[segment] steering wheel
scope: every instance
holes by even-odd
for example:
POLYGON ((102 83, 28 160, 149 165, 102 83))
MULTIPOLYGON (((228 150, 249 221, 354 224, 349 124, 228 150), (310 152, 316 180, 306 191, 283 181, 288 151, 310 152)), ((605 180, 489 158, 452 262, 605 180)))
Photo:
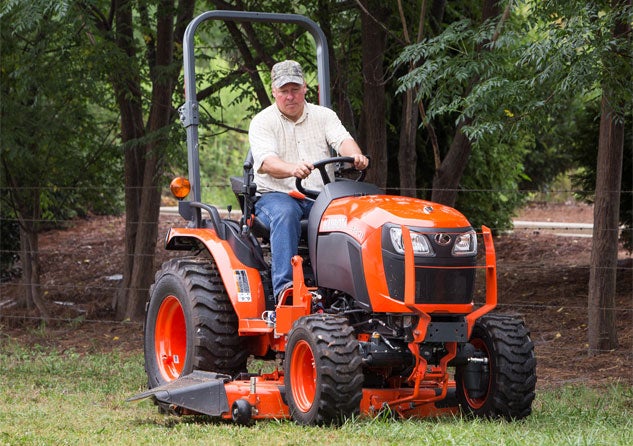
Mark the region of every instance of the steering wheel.
MULTIPOLYGON (((330 157, 313 163, 314 168, 318 170, 325 185, 331 183, 332 181, 325 167, 330 164, 341 163, 354 163, 354 157, 330 157)), ((304 188, 302 184, 302 179, 298 178, 296 180, 296 187, 299 192, 310 198, 315 199, 319 195, 319 191, 304 188)), ((352 181, 360 182, 364 180, 367 168, 359 172, 358 177, 352 181)), ((346 171, 356 169, 346 169, 346 171)))

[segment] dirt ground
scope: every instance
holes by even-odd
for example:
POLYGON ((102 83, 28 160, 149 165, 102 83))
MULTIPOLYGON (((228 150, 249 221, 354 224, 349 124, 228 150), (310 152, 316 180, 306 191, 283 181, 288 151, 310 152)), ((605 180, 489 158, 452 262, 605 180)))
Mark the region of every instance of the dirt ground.
MULTIPOLYGON (((620 251, 617 275, 618 338, 620 345, 617 349, 592 357, 587 356, 587 292, 591 238, 570 226, 552 231, 543 227, 518 229, 495 238, 498 270, 499 312, 520 314, 525 320, 536 347, 538 388, 550 388, 572 383, 603 385, 618 381, 633 385, 633 264, 630 253, 620 251)), ((126 352, 142 351, 142 323, 116 321, 110 308, 120 275, 123 256, 124 219, 120 217, 91 217, 73 222, 68 229, 45 232, 40 237, 42 269, 42 290, 53 319, 43 330, 37 313, 17 310, 12 304, 19 290, 16 281, 0 283, 0 337, 27 344, 38 344, 47 348, 83 352, 118 350, 126 352)), ((592 223, 592 209, 586 205, 562 204, 545 206, 533 205, 521 211, 517 220, 592 223)), ((182 220, 177 216, 162 216, 155 269, 171 254, 163 250, 162 240, 168 227, 180 225, 182 220)))

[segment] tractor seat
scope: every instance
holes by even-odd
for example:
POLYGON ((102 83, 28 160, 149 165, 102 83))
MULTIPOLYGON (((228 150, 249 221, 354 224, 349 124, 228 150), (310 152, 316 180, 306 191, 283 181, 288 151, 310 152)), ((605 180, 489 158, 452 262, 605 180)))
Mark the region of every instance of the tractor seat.
MULTIPOLYGON (((263 225, 256 215, 252 227, 252 232, 255 237, 263 239, 267 241, 270 239, 270 233, 268 229, 263 225)), ((307 244, 308 223, 308 219, 302 219, 301 222, 301 226, 300 245, 307 244)))
MULTIPOLYGON (((237 198, 243 214, 245 209, 244 188, 243 189, 244 181, 242 177, 232 176, 234 177, 230 177, 231 187, 237 198)), ((265 240, 269 242, 270 235, 269 231, 255 215, 255 218, 251 229, 254 236, 265 240)), ((301 229, 300 244, 307 244, 308 219, 303 219, 301 222, 301 229)), ((258 196, 254 194, 251 197, 251 201, 253 205, 257 200, 258 196)))

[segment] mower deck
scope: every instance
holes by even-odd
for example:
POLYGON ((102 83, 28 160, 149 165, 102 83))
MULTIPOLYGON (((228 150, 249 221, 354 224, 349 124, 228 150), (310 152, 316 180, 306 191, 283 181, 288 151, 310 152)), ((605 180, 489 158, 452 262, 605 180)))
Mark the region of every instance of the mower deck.
MULTIPOLYGON (((229 376, 211 372, 195 371, 170 383, 154 388, 131 397, 127 401, 135 401, 151 397, 159 404, 168 406, 169 410, 180 415, 202 414, 232 420, 244 424, 252 419, 290 419, 289 409, 285 402, 283 374, 278 371, 270 373, 232 380, 229 376)), ((454 395, 455 391, 454 382, 450 381, 443 389, 429 383, 428 387, 422 386, 414 397, 414 388, 378 389, 364 388, 360 408, 361 415, 374 416, 386 409, 404 418, 438 416, 457 413, 458 409, 454 395)))

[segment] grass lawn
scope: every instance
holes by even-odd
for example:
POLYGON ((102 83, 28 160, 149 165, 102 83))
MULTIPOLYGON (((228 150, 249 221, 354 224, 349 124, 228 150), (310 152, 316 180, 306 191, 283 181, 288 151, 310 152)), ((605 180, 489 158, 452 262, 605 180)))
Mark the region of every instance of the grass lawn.
POLYGON ((246 427, 200 417, 178 417, 159 414, 151 401, 127 403, 125 398, 144 390, 146 381, 142 355, 138 353, 79 354, 72 351, 50 352, 38 347, 27 348, 3 339, 0 343, 0 445, 87 445, 96 444, 137 445, 144 444, 177 445, 349 445, 404 445, 409 444, 518 445, 633 445, 633 389, 623 384, 596 389, 578 386, 559 388, 538 393, 532 416, 517 423, 447 417, 440 419, 410 420, 394 420, 383 418, 350 420, 340 427, 302 427, 287 421, 265 421, 246 427))

